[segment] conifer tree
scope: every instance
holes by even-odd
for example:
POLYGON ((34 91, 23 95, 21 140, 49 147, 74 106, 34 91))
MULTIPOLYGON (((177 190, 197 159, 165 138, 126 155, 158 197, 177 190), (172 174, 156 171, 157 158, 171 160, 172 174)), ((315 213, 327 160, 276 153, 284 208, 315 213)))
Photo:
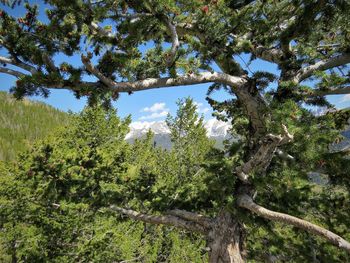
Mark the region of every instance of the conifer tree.
MULTIPOLYGON (((170 130, 170 135, 173 146, 172 152, 175 154, 177 160, 189 169, 194 168, 193 164, 196 163, 198 164, 204 161, 214 142, 209 140, 206 134, 206 129, 204 128, 203 117, 199 117, 196 106, 191 98, 184 99, 180 99, 177 103, 178 109, 175 117, 168 115, 166 123, 170 130)), ((184 171, 181 172, 187 173, 184 171)))
POLYGON ((208 200, 217 200, 208 206, 199 201, 195 207, 190 205, 197 195, 175 208, 166 209, 162 198, 150 211, 138 205, 124 208, 122 202, 115 202, 114 209, 135 220, 156 224, 170 225, 201 234, 207 243, 210 262, 243 262, 247 260, 293 261, 300 262, 310 261, 343 262, 349 261, 350 243, 348 215, 349 181, 347 177, 349 168, 341 153, 329 154, 328 145, 336 140, 344 123, 334 117, 338 114, 346 117, 347 112, 328 113, 322 116, 313 116, 307 106, 332 108, 325 95, 350 94, 348 65, 350 61, 349 39, 350 7, 348 1, 268 1, 198 0, 190 1, 154 0, 140 1, 116 0, 90 1, 48 1, 47 22, 38 21, 38 7, 27 4, 25 16, 16 18, 1 10, 0 15, 0 44, 9 55, 0 57, 0 72, 14 76, 18 80, 12 90, 16 97, 38 94, 48 97, 50 89, 69 89, 78 97, 87 96, 91 104, 101 99, 117 99, 120 93, 131 93, 143 90, 209 83, 214 83, 209 90, 208 99, 220 118, 233 121, 233 131, 239 135, 240 144, 231 146, 229 153, 216 162, 215 184, 206 183, 208 200), (279 69, 276 75, 266 71, 249 72, 249 64, 255 60, 272 63, 279 69), (324 186, 314 185, 308 180, 307 173, 316 169, 329 175, 329 182, 324 186), (210 97, 214 90, 227 90, 227 100, 219 103, 210 97), (59 54, 67 55, 67 62, 57 64, 54 57, 59 54), (249 63, 240 63, 239 56, 244 53, 250 56, 249 63), (141 52, 140 46, 145 43, 153 43, 153 47, 141 52), (68 59, 78 55, 82 58, 79 65, 68 59), (222 196, 218 199, 214 190, 221 187, 222 196), (85 81, 86 74, 95 77, 95 81, 85 81))

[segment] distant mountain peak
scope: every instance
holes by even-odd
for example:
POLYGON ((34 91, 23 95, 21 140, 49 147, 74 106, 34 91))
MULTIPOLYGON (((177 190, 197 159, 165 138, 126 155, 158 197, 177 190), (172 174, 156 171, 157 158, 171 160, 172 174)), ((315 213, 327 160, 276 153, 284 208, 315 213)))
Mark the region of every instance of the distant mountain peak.
MULTIPOLYGON (((166 125, 165 121, 155 121, 151 122, 145 121, 137 121, 131 123, 129 127, 130 131, 126 136, 126 140, 130 141, 134 141, 136 139, 141 138, 150 130, 155 134, 154 139, 156 143, 160 146, 167 148, 171 148, 170 135, 170 128, 166 125)), ((207 136, 212 139, 216 140, 217 144, 221 144, 223 140, 227 139, 229 136, 228 132, 230 128, 230 124, 213 118, 209 120, 204 122, 204 126, 207 131, 207 136)))

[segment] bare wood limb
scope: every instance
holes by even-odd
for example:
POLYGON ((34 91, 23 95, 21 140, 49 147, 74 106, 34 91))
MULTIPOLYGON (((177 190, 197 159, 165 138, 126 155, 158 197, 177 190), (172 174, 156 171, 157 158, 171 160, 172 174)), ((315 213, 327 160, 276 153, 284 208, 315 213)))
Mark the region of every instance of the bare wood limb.
POLYGON ((283 133, 282 135, 282 139, 279 144, 280 145, 281 145, 291 142, 294 138, 295 137, 291 134, 289 132, 286 126, 287 125, 282 124, 283 133))
POLYGON ((177 51, 180 45, 179 39, 178 36, 176 29, 176 25, 175 25, 167 18, 166 17, 165 23, 167 27, 169 30, 171 37, 172 45, 169 56, 168 55, 167 62, 167 66, 171 66, 175 59, 177 51))
POLYGON ((288 131, 286 126, 282 124, 283 131, 283 135, 278 135, 268 134, 262 141, 258 149, 254 155, 250 159, 250 160, 235 169, 235 172, 240 180, 244 182, 248 182, 249 173, 256 169, 260 169, 260 171, 265 171, 269 165, 278 146, 282 145, 289 142, 293 140, 293 136, 288 131))
POLYGON ((267 107, 266 102, 255 86, 251 87, 251 82, 245 86, 242 86, 236 89, 235 92, 238 98, 242 102, 243 108, 244 108, 252 126, 254 133, 251 138, 255 140, 259 139, 266 134, 266 129, 264 112, 266 112, 267 107), (254 91, 250 93, 249 89, 254 89, 254 91))
POLYGON ((8 68, 0 67, 0 72, 3 73, 14 76, 17 78, 20 78, 26 76, 26 75, 18 71, 14 70, 8 68))
POLYGON ((101 35, 105 37, 113 38, 116 36, 112 33, 107 31, 94 22, 91 22, 91 24, 87 26, 91 29, 91 30, 96 32, 101 35))
POLYGON ((306 67, 299 70, 294 78, 294 82, 298 83, 302 81, 311 76, 315 71, 320 70, 322 71, 347 64, 350 63, 350 53, 346 53, 326 60, 322 60, 312 65, 306 67))
POLYGON ((207 72, 203 72, 203 73, 183 75, 176 78, 150 78, 143 80, 132 82, 122 82, 118 83, 113 87, 120 92, 137 91, 155 88, 162 88, 174 86, 191 85, 197 84, 214 82, 221 83, 229 85, 233 87, 237 87, 243 85, 246 81, 244 78, 236 77, 224 73, 220 73, 214 72, 215 73, 207 72))
POLYGON ((295 161, 295 158, 289 154, 279 149, 275 149, 277 150, 275 152, 277 156, 284 160, 293 161, 295 161))
POLYGON ((197 232, 204 233, 205 233, 205 231, 204 227, 194 222, 182 219, 176 216, 170 215, 165 216, 163 215, 151 215, 140 213, 130 209, 126 209, 115 206, 110 206, 111 209, 118 212, 123 214, 131 218, 132 219, 148 223, 155 224, 159 224, 173 226, 184 229, 197 232))
MULTIPOLYGON (((269 62, 279 64, 282 62, 283 52, 280 48, 274 47, 264 47, 264 46, 260 44, 256 44, 251 46, 250 50, 256 57, 269 62)), ((248 40, 252 40, 254 36, 252 32, 249 32, 241 36, 230 34, 230 36, 234 38, 238 46, 239 44, 243 42, 248 40)))
POLYGON ((280 64, 282 61, 283 56, 283 52, 281 49, 277 48, 267 48, 261 45, 257 45, 256 47, 252 49, 253 54, 257 57, 263 60, 273 63, 280 64))
POLYGON ((81 60, 82 62, 85 66, 88 71, 94 75, 104 84, 108 87, 112 88, 117 83, 113 81, 114 80, 108 78, 102 74, 99 70, 92 65, 90 59, 82 54, 81 56, 81 60))
POLYGON ((124 18, 129 20, 145 17, 149 17, 154 16, 153 14, 149 13, 135 13, 133 14, 120 14, 108 16, 108 18, 116 19, 120 18, 124 18))
POLYGON ((92 65, 88 57, 82 55, 82 61, 88 71, 93 74, 103 83, 108 87, 115 90, 119 92, 128 92, 144 90, 156 88, 162 88, 174 86, 190 85, 213 82, 222 83, 233 87, 237 87, 242 85, 247 82, 245 78, 232 76, 228 74, 223 73, 211 72, 204 72, 196 74, 188 74, 174 78, 150 78, 142 80, 131 82, 116 82, 110 79, 105 76, 96 68, 92 65))
POLYGON ((190 212, 184 210, 174 209, 175 210, 170 210, 166 212, 167 214, 179 217, 183 219, 195 222, 201 225, 206 228, 207 228, 211 227, 212 223, 213 223, 211 218, 207 217, 204 216, 196 213, 190 212))
POLYGON ((255 203, 251 197, 245 194, 238 197, 238 205, 251 211, 264 218, 295 226, 306 231, 324 238, 336 246, 347 251, 350 254, 350 243, 341 237, 330 231, 324 228, 314 224, 307 221, 290 215, 269 210, 255 203))
POLYGON ((332 87, 328 88, 328 90, 317 90, 308 95, 308 97, 321 96, 331 95, 335 95, 350 94, 350 86, 347 86, 343 87, 336 87, 338 88, 332 87))
POLYGON ((0 62, 6 64, 10 64, 21 68, 27 71, 28 71, 33 74, 37 72, 37 71, 34 67, 23 62, 18 59, 15 59, 10 57, 6 57, 0 56, 0 62))

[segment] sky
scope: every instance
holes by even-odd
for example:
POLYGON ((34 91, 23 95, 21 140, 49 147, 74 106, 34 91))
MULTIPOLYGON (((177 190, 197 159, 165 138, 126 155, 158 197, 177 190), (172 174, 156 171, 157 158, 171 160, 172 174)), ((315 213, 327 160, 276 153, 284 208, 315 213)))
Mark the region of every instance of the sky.
MULTIPOLYGON (((171 88, 165 88, 153 90, 149 90, 136 92, 131 95, 125 94, 121 94, 120 98, 112 104, 118 109, 118 113, 122 118, 130 114, 133 121, 157 121, 164 120, 168 113, 174 115, 176 112, 176 102, 179 98, 192 97, 197 104, 199 113, 203 115, 205 119, 210 119, 212 111, 205 99, 207 90, 210 84, 200 84, 189 86, 182 86, 171 88)), ((82 98, 78 100, 74 96, 72 92, 65 90, 51 90, 50 96, 46 99, 41 97, 30 97, 30 99, 42 101, 50 105, 63 111, 68 111, 79 112, 86 104, 86 99, 82 98)), ((249 64, 249 71, 253 72, 259 70, 268 71, 275 74, 279 72, 276 65, 258 59, 249 64)), ((350 107, 350 94, 348 95, 338 95, 328 96, 327 99, 338 108, 343 108, 350 107)), ((0 72, 0 90, 7 91, 14 85, 16 78, 0 72)), ((81 64, 80 59, 80 55, 76 54, 72 59, 62 55, 58 55, 54 59, 56 63, 61 63, 68 60, 74 64, 81 64)), ((12 10, 0 4, 1 8, 16 16, 20 16, 24 14, 24 9, 20 7, 16 7, 12 10)), ((44 21, 47 20, 44 12, 45 8, 43 1, 38 0, 30 2, 39 4, 40 8, 40 14, 39 18, 44 21)), ((242 55, 235 58, 239 63, 244 66, 249 59, 247 55, 242 55)), ((214 99, 222 100, 226 99, 229 95, 223 92, 219 92, 213 95, 214 99)), ((0 55, 5 56, 7 55, 4 50, 0 50, 0 55)), ((140 49, 146 49, 151 45, 149 43, 140 49)), ((90 77, 84 80, 95 80, 90 77)))

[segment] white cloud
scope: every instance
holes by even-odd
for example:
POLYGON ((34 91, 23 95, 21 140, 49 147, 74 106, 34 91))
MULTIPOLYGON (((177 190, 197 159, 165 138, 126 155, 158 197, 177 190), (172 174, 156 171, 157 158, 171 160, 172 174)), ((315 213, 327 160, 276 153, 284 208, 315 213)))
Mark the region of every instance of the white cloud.
POLYGON ((210 109, 206 107, 206 108, 201 109, 201 111, 199 112, 206 113, 210 111, 210 109))
POLYGON ((346 94, 348 95, 344 95, 341 100, 340 103, 341 101, 341 103, 350 101, 350 94, 346 94))
POLYGON ((156 102, 158 103, 154 103, 151 107, 146 107, 141 110, 141 112, 151 112, 153 113, 161 111, 166 111, 169 109, 166 109, 166 104, 162 102, 156 102))
POLYGON ((165 111, 157 112, 153 112, 152 114, 140 117, 139 120, 146 120, 160 118, 167 116, 168 112, 167 110, 163 110, 165 111))
POLYGON ((203 106, 203 103, 195 102, 194 101, 194 105, 198 107, 196 108, 199 108, 203 106))
POLYGON ((199 113, 203 113, 205 114, 210 111, 210 108, 206 107, 203 108, 203 103, 195 102, 194 101, 194 105, 198 106, 197 107, 197 112, 199 113))

